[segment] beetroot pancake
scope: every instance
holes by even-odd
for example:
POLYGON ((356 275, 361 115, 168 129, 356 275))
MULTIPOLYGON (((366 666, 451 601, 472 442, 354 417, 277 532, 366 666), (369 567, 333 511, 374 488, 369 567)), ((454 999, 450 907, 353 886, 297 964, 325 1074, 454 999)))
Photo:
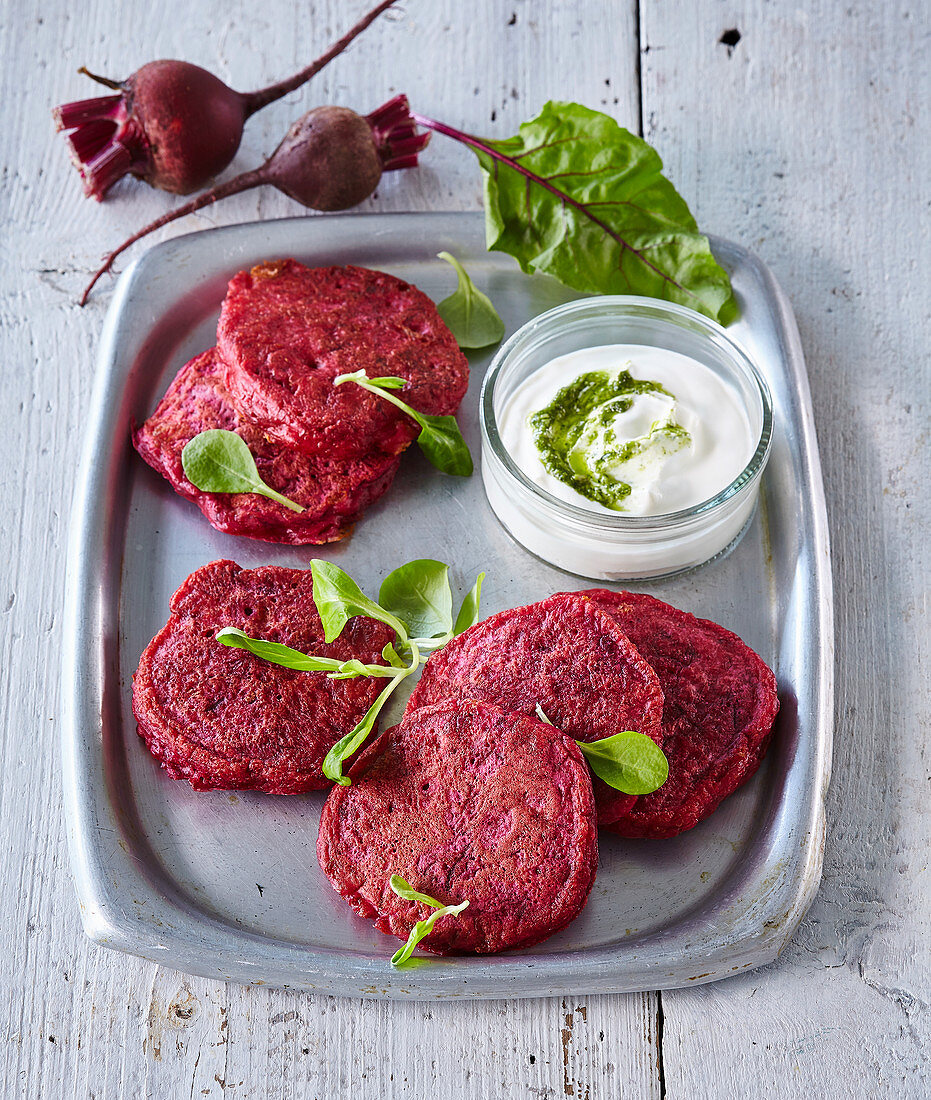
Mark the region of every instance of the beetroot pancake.
POLYGON ((715 623, 702 620, 647 595, 593 589, 585 594, 595 605, 614 617, 652 666, 664 690, 664 749, 670 764, 669 779, 657 792, 639 798, 633 808, 608 828, 624 836, 661 838, 674 836, 689 829, 712 813, 723 799, 754 774, 767 749, 778 708, 775 676, 762 660, 734 634, 715 623))
POLYGON ((308 268, 292 259, 266 263, 239 273, 231 280, 218 324, 218 348, 227 368, 227 384, 240 409, 272 437, 308 453, 342 459, 382 453, 396 456, 416 438, 419 430, 413 420, 383 399, 349 383, 334 388, 334 377, 364 368, 370 377, 392 375, 407 378, 407 386, 395 392, 405 403, 426 414, 454 414, 468 387, 468 363, 431 300, 418 289, 390 275, 357 267, 308 268))
POLYGON ((301 672, 270 664, 242 650, 223 646, 213 635, 224 626, 237 626, 251 635, 342 660, 356 657, 367 663, 381 662, 382 648, 394 637, 390 628, 367 618, 352 618, 337 641, 327 646, 313 600, 311 572, 274 566, 246 570, 225 559, 204 566, 188 577, 170 600, 171 619, 143 652, 133 683, 133 710, 141 736, 172 778, 187 778, 195 789, 254 789, 285 795, 329 786, 320 769, 327 750, 362 718, 384 684, 378 679, 333 680, 321 672, 301 672))
POLYGON ((311 457, 273 442, 237 410, 223 381, 224 369, 213 348, 183 366, 154 413, 134 434, 134 444, 141 457, 169 481, 176 492, 197 504, 210 523, 221 532, 281 543, 320 544, 342 539, 364 509, 381 496, 390 485, 400 460, 379 453, 373 457, 335 462, 323 456, 311 457), (184 475, 181 458, 184 446, 199 432, 217 428, 233 431, 243 439, 254 456, 261 477, 271 487, 306 508, 299 514, 261 495, 250 493, 228 494, 203 492, 190 483, 184 475))
POLYGON ((378 929, 405 939, 416 922, 430 915, 430 906, 398 898, 387 884, 391 873, 400 874, 414 889, 449 905, 468 899, 470 905, 458 915, 441 917, 421 946, 438 954, 489 953, 533 945, 567 925, 584 908, 597 867, 597 833, 588 768, 573 741, 549 725, 481 703, 467 702, 422 708, 385 733, 362 754, 350 771, 352 786, 334 786, 322 811, 317 848, 319 864, 338 892, 364 917, 374 918, 378 929))
MULTIPOLYGON (((656 675, 615 621, 582 596, 563 593, 531 605, 501 612, 472 627, 430 657, 408 705, 408 711, 444 700, 479 699, 525 715, 535 716, 538 703, 550 721, 574 739, 590 742, 627 730, 637 730, 662 746, 663 695, 656 675)), ((612 822, 633 807, 636 797, 621 793, 594 776, 593 782, 599 822, 612 822)))

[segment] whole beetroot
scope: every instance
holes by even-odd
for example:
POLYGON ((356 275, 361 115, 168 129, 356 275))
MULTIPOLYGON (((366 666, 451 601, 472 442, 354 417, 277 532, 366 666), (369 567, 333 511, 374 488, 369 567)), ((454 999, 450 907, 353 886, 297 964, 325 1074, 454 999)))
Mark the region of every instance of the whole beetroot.
POLYGON ((77 101, 53 109, 58 130, 67 130, 72 158, 81 175, 86 196, 101 200, 111 186, 128 173, 155 187, 184 195, 204 186, 231 162, 240 144, 246 120, 263 107, 305 83, 335 57, 395 0, 383 0, 315 62, 290 78, 253 93, 238 93, 205 69, 187 62, 167 59, 150 62, 120 83, 79 70, 119 94, 77 101))
POLYGON ((207 190, 194 199, 145 226, 108 255, 84 291, 79 304, 84 305, 92 288, 121 253, 141 238, 171 222, 228 196, 264 185, 272 185, 306 207, 323 211, 343 210, 358 204, 374 192, 383 172, 417 165, 419 153, 429 141, 429 133, 418 133, 405 96, 400 94, 366 117, 344 107, 323 106, 306 113, 291 126, 282 142, 263 165, 207 190))
POLYGON ((385 166, 368 119, 347 108, 336 106, 322 106, 307 113, 294 123, 266 165, 265 180, 304 206, 323 211, 341 210, 357 205, 374 192, 385 166))

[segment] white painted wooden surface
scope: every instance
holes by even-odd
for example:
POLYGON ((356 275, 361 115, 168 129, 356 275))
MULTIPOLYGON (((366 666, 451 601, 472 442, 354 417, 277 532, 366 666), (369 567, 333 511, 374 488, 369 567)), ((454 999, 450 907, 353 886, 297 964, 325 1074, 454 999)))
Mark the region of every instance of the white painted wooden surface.
POLYGON ((835 574, 837 718, 824 879, 814 906, 777 965, 714 987, 664 994, 664 1070, 668 1096, 692 1096, 696 1065, 714 1066, 710 1095, 742 1095, 747 1081, 778 1082, 777 1096, 930 1096, 931 909, 928 642, 929 314, 926 284, 931 268, 928 208, 931 178, 927 121, 931 8, 927 3, 775 4, 763 2, 739 4, 645 4, 641 18, 645 136, 656 143, 670 173, 695 204, 702 224, 745 243, 766 258, 793 300, 808 363, 826 485, 835 574), (715 40, 735 25, 743 36, 731 54, 715 40))
MULTIPOLYGON (((837 605, 838 718, 825 878, 821 894, 781 960, 761 971, 700 989, 662 994, 458 1005, 365 1003, 209 982, 90 946, 80 933, 60 819, 57 737, 59 623, 68 511, 107 287, 81 312, 74 299, 105 248, 177 201, 128 183, 101 206, 85 201, 47 118, 50 105, 93 92, 73 72, 80 63, 120 77, 157 55, 199 61, 238 87, 259 86, 304 65, 362 12, 363 0, 110 3, 14 0, 0 9, 0 166, 0 332, 6 429, 0 438, 0 559, 3 889, 0 893, 0 1088, 2 1097, 426 1097, 927 1097, 929 1093, 931 883, 929 879, 928 628, 929 189, 929 4, 729 0, 406 0, 307 88, 252 119, 234 169, 255 165, 308 104, 334 101, 368 111, 400 89, 423 111, 480 132, 504 136, 548 98, 573 98, 645 129, 704 227, 750 246, 771 263, 795 305, 808 358, 832 524, 837 605), (732 27, 741 34, 733 48, 718 41, 732 27)), ((478 208, 481 191, 471 154, 436 140, 419 172, 387 177, 367 210, 478 208)), ((295 204, 274 192, 252 192, 166 231, 295 213, 295 204)))

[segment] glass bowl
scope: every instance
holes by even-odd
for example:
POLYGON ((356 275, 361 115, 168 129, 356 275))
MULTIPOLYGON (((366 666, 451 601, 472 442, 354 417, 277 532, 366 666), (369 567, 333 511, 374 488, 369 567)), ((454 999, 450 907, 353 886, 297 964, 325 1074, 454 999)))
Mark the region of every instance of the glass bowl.
POLYGON ((598 580, 626 580, 656 578, 687 570, 718 556, 736 543, 750 522, 758 499, 760 480, 770 452, 772 433, 772 402, 767 384, 744 350, 716 323, 687 308, 649 298, 629 296, 602 296, 574 301, 541 314, 522 327, 499 350, 484 381, 480 399, 483 485, 492 511, 515 540, 538 557, 575 575, 598 580), (679 352, 702 363, 731 389, 747 416, 757 444, 748 463, 738 476, 708 499, 681 510, 649 516, 597 512, 560 499, 535 484, 517 465, 501 440, 497 418, 518 386, 552 359, 585 348, 617 343, 643 345, 679 352))

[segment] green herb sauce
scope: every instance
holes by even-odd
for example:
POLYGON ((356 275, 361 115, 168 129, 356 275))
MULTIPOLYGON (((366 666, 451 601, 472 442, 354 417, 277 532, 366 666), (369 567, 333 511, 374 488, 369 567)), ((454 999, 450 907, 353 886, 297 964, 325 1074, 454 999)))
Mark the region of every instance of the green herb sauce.
POLYGON ((545 469, 553 476, 585 497, 611 509, 621 511, 637 476, 691 442, 690 434, 675 421, 675 397, 656 382, 634 379, 628 370, 587 372, 557 392, 551 403, 529 417, 531 433, 545 469), (631 438, 618 420, 634 407, 637 397, 644 394, 663 395, 665 408, 651 423, 648 432, 631 438))

